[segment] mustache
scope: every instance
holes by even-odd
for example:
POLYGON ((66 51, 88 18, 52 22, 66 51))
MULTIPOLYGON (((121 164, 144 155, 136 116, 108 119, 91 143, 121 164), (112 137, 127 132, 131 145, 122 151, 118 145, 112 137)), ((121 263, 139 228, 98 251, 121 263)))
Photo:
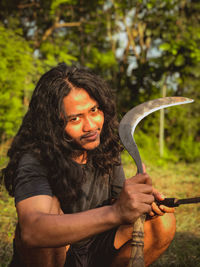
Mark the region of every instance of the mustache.
POLYGON ((92 131, 91 131, 85 134, 80 137, 80 140, 82 140, 82 139, 90 137, 98 133, 99 130, 100 132, 100 128, 96 129, 98 130, 92 131))

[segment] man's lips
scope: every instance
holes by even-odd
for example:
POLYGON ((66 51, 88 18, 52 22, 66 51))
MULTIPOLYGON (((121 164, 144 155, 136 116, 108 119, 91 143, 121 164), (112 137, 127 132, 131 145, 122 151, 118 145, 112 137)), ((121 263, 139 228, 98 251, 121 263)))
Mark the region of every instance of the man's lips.
POLYGON ((84 139, 90 141, 95 141, 98 137, 99 136, 98 131, 95 131, 91 132, 82 136, 81 139, 84 139))

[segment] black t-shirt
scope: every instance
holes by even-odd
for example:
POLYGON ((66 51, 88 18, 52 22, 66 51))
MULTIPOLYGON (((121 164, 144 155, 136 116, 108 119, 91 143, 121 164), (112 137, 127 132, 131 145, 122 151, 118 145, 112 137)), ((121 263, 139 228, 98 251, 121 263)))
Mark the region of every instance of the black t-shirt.
MULTIPOLYGON (((84 184, 83 182, 81 190, 81 194, 78 198, 78 201, 71 203, 71 207, 63 207, 62 202, 61 204, 63 212, 67 214, 67 210, 72 210, 72 213, 80 212, 102 206, 108 204, 109 200, 113 198, 116 199, 121 191, 125 178, 123 169, 121 165, 113 167, 113 173, 111 181, 108 176, 106 177, 101 176, 98 171, 92 167, 85 165, 81 165, 82 168, 84 168, 86 178, 84 184)), ((14 181, 14 190, 15 202, 16 204, 20 201, 33 196, 42 195, 46 195, 53 196, 53 194, 47 178, 47 170, 41 165, 39 161, 30 154, 25 154, 21 159, 18 166, 17 170, 17 174, 14 181)))

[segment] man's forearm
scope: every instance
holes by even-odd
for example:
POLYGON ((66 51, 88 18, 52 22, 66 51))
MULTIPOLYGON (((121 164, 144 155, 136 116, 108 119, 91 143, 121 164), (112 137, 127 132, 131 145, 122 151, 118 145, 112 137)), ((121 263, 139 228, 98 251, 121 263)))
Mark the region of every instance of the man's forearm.
POLYGON ((23 241, 29 246, 34 247, 58 247, 73 243, 89 237, 96 234, 103 232, 119 225, 120 225, 120 221, 117 216, 115 210, 114 206, 105 206, 103 207, 73 214, 54 215, 41 213, 36 215, 31 216, 24 221, 20 222, 22 237, 23 241))

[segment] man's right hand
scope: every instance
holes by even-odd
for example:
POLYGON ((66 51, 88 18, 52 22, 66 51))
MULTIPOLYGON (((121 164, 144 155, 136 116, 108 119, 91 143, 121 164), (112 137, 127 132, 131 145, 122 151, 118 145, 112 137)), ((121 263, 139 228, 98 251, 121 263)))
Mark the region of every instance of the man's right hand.
POLYGON ((113 206, 119 219, 121 224, 127 224, 132 223, 139 217, 143 214, 145 213, 149 213, 151 210, 151 204, 152 204, 154 200, 152 182, 149 176, 145 173, 143 174, 138 174, 132 178, 128 179, 124 182, 124 185, 118 200, 113 204, 113 206))

